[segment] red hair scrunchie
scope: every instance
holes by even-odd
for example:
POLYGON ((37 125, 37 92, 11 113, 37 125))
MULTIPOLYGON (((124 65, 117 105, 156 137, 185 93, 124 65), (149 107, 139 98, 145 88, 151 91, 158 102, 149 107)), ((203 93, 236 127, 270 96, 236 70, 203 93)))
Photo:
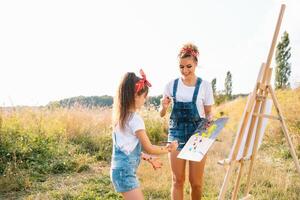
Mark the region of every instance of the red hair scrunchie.
POLYGON ((143 89, 145 85, 149 87, 150 87, 152 86, 150 82, 146 79, 146 76, 143 70, 141 68, 140 70, 140 74, 142 77, 135 85, 135 92, 137 93, 142 89, 143 89))
POLYGON ((198 52, 197 52, 193 49, 189 47, 185 47, 187 48, 183 48, 181 51, 182 54, 189 54, 197 58, 199 54, 198 52))

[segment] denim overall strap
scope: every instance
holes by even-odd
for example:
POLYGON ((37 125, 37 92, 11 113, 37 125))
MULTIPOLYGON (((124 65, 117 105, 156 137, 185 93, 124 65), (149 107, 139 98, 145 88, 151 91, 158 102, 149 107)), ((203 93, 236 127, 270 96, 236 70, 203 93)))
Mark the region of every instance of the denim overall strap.
MULTIPOLYGON (((189 102, 174 101, 171 114, 170 117, 169 128, 168 141, 172 141, 176 140, 181 143, 178 147, 177 150, 181 150, 190 137, 194 132, 198 125, 198 124, 201 120, 201 118, 198 111, 196 102, 202 80, 201 79, 197 77, 197 79, 192 98, 189 102)), ((175 81, 173 89, 173 94, 175 97, 177 90, 178 78, 176 84, 176 79, 175 81)))
POLYGON ((196 103, 197 98, 199 90, 202 80, 202 79, 198 77, 197 80, 194 92, 192 102, 195 103, 196 103))
POLYGON ((178 78, 174 81, 173 90, 173 100, 175 104, 176 101, 176 96, 178 84, 179 78, 178 78))
POLYGON ((117 192, 126 192, 139 187, 139 182, 136 175, 137 169, 140 163, 141 149, 141 145, 140 140, 134 149, 133 151, 128 154, 125 154, 122 150, 121 152, 121 148, 117 146, 116 139, 116 133, 114 132, 113 140, 114 140, 113 150, 111 162, 110 174, 113 185, 117 192))
POLYGON ((112 154, 111 167, 113 168, 117 168, 129 166, 132 168, 137 168, 140 162, 141 150, 142 149, 140 141, 138 143, 132 152, 128 155, 123 152, 118 145, 116 141, 116 134, 114 131, 113 142, 113 150, 112 154))
POLYGON ((117 149, 119 149, 117 143, 116 134, 113 130, 113 143, 117 149))

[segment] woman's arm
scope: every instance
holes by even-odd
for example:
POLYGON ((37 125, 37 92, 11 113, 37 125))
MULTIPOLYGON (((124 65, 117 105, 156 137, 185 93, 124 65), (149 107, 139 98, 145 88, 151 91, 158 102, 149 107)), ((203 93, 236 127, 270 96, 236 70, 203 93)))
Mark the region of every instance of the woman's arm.
POLYGON ((137 130, 136 133, 136 135, 140 141, 145 152, 149 154, 157 154, 155 155, 161 154, 165 154, 169 152, 174 151, 176 150, 178 145, 177 141, 171 142, 173 143, 168 144, 165 146, 160 146, 152 145, 152 144, 149 139, 149 138, 146 133, 145 130, 137 130))
POLYGON ((160 113, 160 117, 164 117, 166 115, 166 111, 167 109, 162 106, 160 106, 159 113, 160 113))
POLYGON ((160 116, 163 117, 165 116, 167 110, 169 105, 170 105, 171 99, 169 97, 165 96, 161 99, 161 103, 159 111, 160 112, 160 116))
POLYGON ((212 117, 213 119, 212 114, 212 106, 210 105, 208 106, 204 105, 205 117, 210 121, 212 121, 212 117))

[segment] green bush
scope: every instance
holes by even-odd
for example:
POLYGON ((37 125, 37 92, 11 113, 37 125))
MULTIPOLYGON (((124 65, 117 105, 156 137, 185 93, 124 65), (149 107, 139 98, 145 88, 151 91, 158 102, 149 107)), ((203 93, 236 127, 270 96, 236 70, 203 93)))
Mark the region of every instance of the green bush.
POLYGON ((147 134, 149 138, 152 143, 157 144, 162 141, 165 141, 167 138, 166 130, 165 128, 162 120, 159 121, 154 119, 146 118, 145 121, 145 123, 147 134))
POLYGON ((289 150, 287 149, 281 149, 280 154, 281 152, 281 157, 286 160, 289 159, 293 158, 292 157, 292 156, 289 150))
POLYGON ((76 196, 76 199, 85 200, 111 200, 115 200, 122 199, 121 195, 115 192, 112 186, 110 178, 108 175, 101 175, 100 178, 93 178, 88 180, 85 184, 87 185, 83 191, 81 191, 81 193, 76 196))
POLYGON ((166 200, 170 199, 170 192, 167 190, 150 190, 144 189, 143 191, 145 198, 145 199, 158 200, 162 200, 162 199, 166 200))
POLYGON ((94 137, 88 134, 83 134, 85 135, 77 135, 77 136, 70 139, 70 141, 71 143, 79 145, 79 146, 77 149, 77 153, 88 153, 91 155, 95 155, 100 149, 101 143, 101 139, 98 137, 94 137))
POLYGON ((110 162, 111 158, 112 150, 112 138, 109 134, 109 136, 103 136, 99 138, 101 140, 99 140, 101 145, 99 146, 99 150, 97 154, 96 155, 96 159, 99 161, 105 161, 110 162))
POLYGON ((77 163, 71 160, 67 160, 59 159, 57 160, 55 160, 53 164, 52 162, 51 169, 51 173, 55 174, 59 174, 69 172, 75 171, 75 170, 77 167, 77 163))
POLYGON ((3 174, 7 164, 13 162, 17 164, 19 168, 23 168, 27 169, 37 165, 43 165, 43 167, 38 167, 34 169, 44 173, 49 165, 49 162, 54 156, 51 139, 47 138, 43 138, 42 136, 33 136, 29 134, 17 132, 11 132, 3 133, 2 131, 2 135, 0 143, 0 152, 1 158, 0 169, 0 173, 3 174))
POLYGON ((32 181, 45 181, 49 173, 55 173, 53 174, 61 173, 76 171, 77 164, 73 157, 68 152, 69 147, 64 143, 51 136, 37 133, 26 129, 16 122, 3 124, 0 133, 0 185, 2 185, 2 190, 7 192, 10 191, 22 190, 26 188, 30 187, 32 181), (12 178, 16 176, 19 178, 12 178))
POLYGON ((80 173, 84 171, 88 171, 90 168, 90 166, 86 164, 82 164, 84 165, 80 165, 78 168, 77 172, 80 173))
POLYGON ((3 176, 0 176, 0 192, 20 191, 23 191, 29 188, 30 188, 31 184, 30 178, 26 171, 18 169, 15 165, 10 163, 6 167, 6 169, 3 176))

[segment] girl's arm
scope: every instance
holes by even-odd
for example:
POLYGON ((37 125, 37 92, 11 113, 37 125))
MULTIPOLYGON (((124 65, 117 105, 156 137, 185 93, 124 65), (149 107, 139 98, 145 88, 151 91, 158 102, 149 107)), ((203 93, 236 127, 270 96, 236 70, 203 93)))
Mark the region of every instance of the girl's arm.
POLYGON ((158 157, 153 157, 152 155, 146 154, 142 152, 141 157, 142 159, 150 163, 152 166, 154 170, 158 169, 162 167, 162 163, 160 161, 158 157))
POLYGON ((142 129, 136 131, 136 135, 140 141, 145 152, 149 154, 154 154, 158 155, 161 154, 165 154, 169 152, 174 151, 177 149, 178 145, 177 141, 173 141, 172 143, 168 144, 165 146, 160 146, 152 145, 152 144, 149 139, 144 129, 143 131, 142 129))

